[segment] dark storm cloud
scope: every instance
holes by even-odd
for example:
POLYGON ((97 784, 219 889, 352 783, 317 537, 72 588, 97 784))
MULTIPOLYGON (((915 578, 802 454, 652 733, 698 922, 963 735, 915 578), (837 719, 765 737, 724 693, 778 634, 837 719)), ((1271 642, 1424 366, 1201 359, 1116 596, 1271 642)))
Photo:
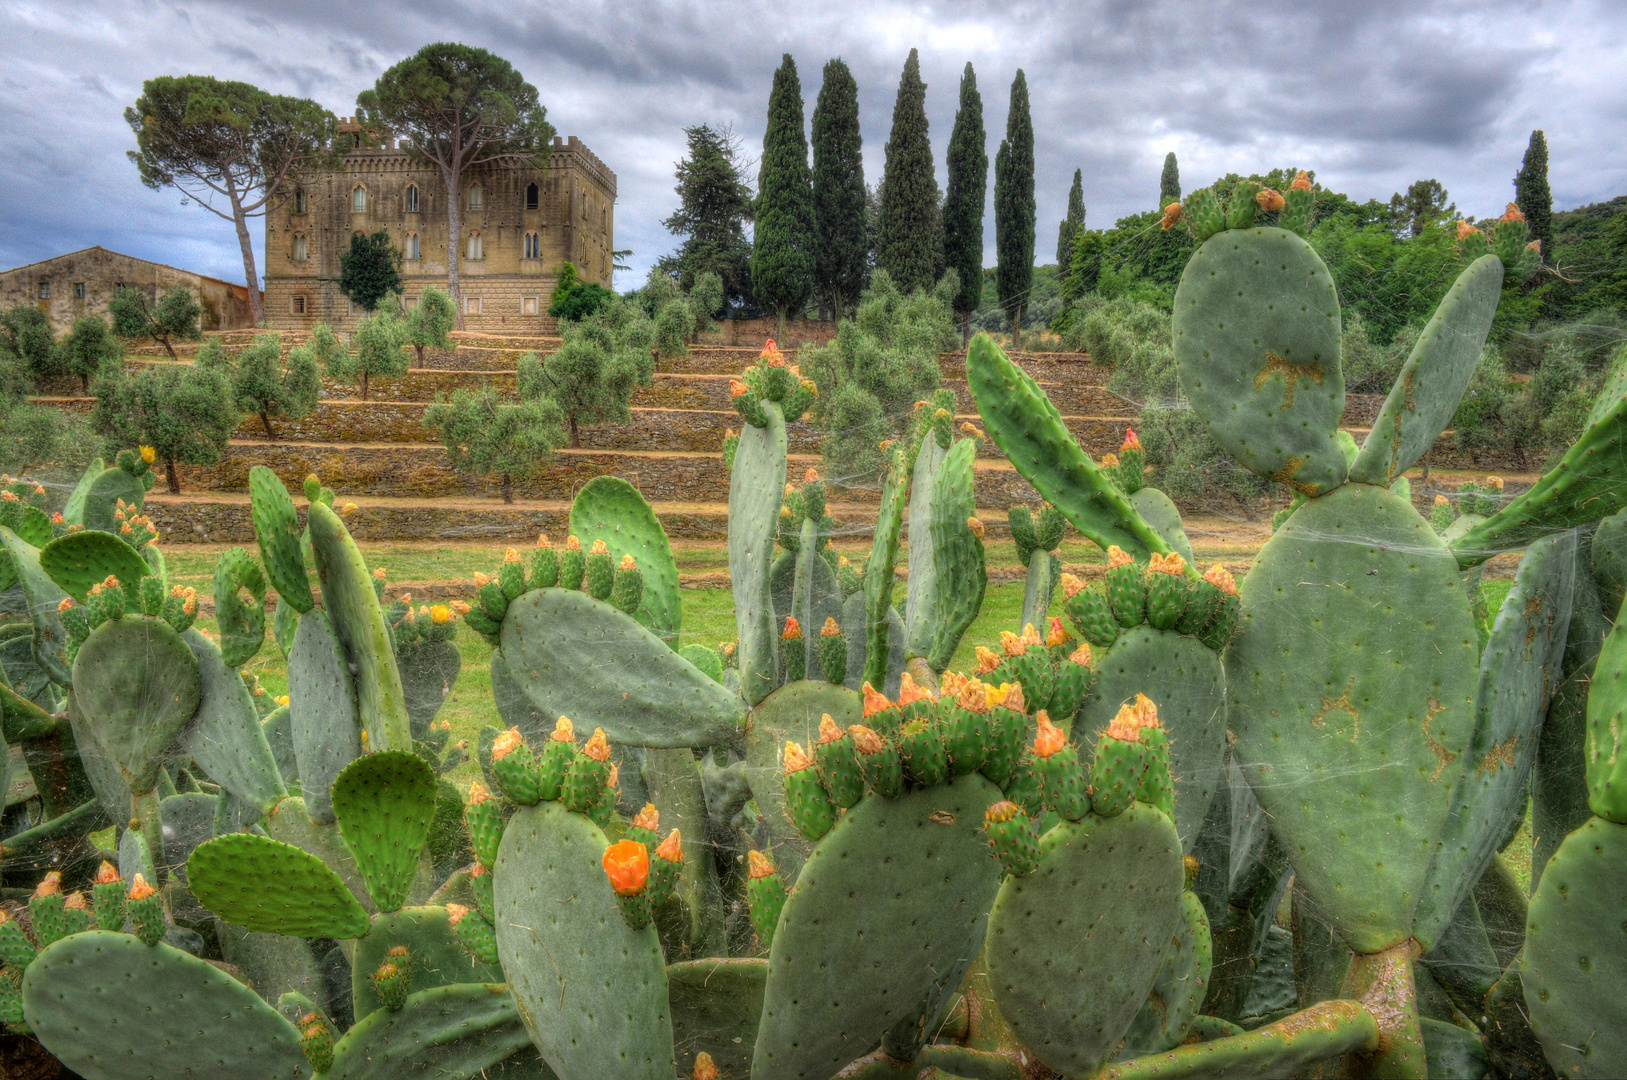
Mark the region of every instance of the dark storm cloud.
MULTIPOLYGON (((1081 167, 1091 226, 1154 207, 1163 154, 1174 149, 1188 190, 1226 172, 1300 164, 1354 198, 1384 198, 1419 177, 1438 177, 1466 213, 1499 211, 1532 127, 1548 131, 1556 202, 1568 207, 1627 192, 1627 169, 1618 152, 1627 115, 1627 83, 1620 60, 1627 19, 1623 5, 1585 2, 1468 3, 1449 0, 1316 0, 1284 5, 1241 2, 898 3, 882 0, 793 5, 743 2, 522 4, 300 0, 280 2, 9 3, 7 57, 0 74, 0 264, 13 265, 95 243, 237 279, 243 271, 230 228, 173 193, 145 190, 124 155, 133 141, 120 113, 153 75, 198 72, 314 98, 344 116, 381 71, 429 40, 454 39, 492 49, 512 61, 539 90, 560 133, 579 135, 619 176, 616 244, 635 250, 630 285, 674 242, 659 224, 674 206, 672 164, 683 152, 682 127, 701 122, 733 125, 752 154, 763 130, 769 82, 783 51, 796 56, 810 115, 825 60, 840 54, 860 83, 867 180, 878 181, 900 68, 910 46, 921 50, 933 144, 942 165, 963 65, 973 61, 983 96, 991 160, 1004 130, 1010 79, 1017 66, 1027 71, 1037 139, 1038 257, 1049 262, 1072 171, 1081 167)), ((993 249, 992 213, 984 230, 990 263, 993 249)))

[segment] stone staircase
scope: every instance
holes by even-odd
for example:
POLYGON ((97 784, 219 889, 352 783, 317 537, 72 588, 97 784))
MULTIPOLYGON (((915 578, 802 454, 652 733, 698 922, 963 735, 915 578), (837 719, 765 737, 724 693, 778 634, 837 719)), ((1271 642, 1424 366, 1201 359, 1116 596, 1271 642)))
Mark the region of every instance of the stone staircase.
MULTIPOLYGON (((158 527, 178 540, 252 541, 246 494, 248 472, 253 465, 270 466, 293 490, 311 472, 357 508, 350 520, 356 533, 374 539, 523 538, 563 529, 571 498, 590 478, 606 474, 620 475, 643 491, 674 536, 703 539, 726 536, 728 479, 720 451, 725 432, 742 426, 730 403, 729 380, 757 359, 757 348, 700 345, 681 358, 662 363, 651 385, 634 393, 630 423, 582 428, 582 447, 563 449, 534 477, 514 482, 515 504, 501 503, 499 478, 469 478, 447 467, 444 449, 423 426, 424 411, 436 396, 488 384, 506 396, 516 393, 516 364, 529 351, 545 356, 561 345, 558 337, 509 337, 459 333, 456 350, 428 350, 422 365, 399 377, 370 380, 368 401, 360 401, 356 387, 324 380, 323 400, 311 414, 297 420, 274 419, 269 433, 258 416, 245 418, 218 465, 180 467, 183 496, 154 491, 148 502, 158 527)), ((1118 449, 1140 406, 1106 389, 1108 372, 1081 354, 1024 354, 1015 358, 1044 388, 1083 447, 1096 457, 1118 449)), ((975 466, 975 491, 980 514, 992 528, 1003 528, 1007 507, 1039 500, 1031 487, 987 441, 975 466)), ((858 526, 874 519, 878 488, 834 488, 832 516, 858 526)), ((945 386, 956 392, 958 418, 981 424, 967 386, 963 353, 940 357, 945 386)), ((818 463, 818 431, 804 419, 789 428, 791 477, 818 463)), ((41 386, 40 402, 75 412, 92 408, 74 380, 62 379, 41 386)), ((1352 396, 1345 418, 1348 424, 1369 424, 1381 399, 1352 396)), ((130 367, 176 362, 151 350, 127 360, 130 367)), ((252 333, 222 334, 229 352, 249 343, 252 333)), ((197 344, 176 348, 182 364, 194 360, 197 344)), ((283 334, 285 350, 301 342, 303 334, 283 334)))

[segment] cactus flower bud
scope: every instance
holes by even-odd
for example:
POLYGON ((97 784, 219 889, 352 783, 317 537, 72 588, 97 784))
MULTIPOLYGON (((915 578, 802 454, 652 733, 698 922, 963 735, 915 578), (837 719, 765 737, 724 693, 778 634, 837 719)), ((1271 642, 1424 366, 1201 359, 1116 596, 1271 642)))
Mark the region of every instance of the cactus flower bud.
POLYGON ((995 699, 995 691, 990 692, 990 705, 1000 705, 1013 712, 1020 714, 1027 712, 1022 683, 1018 682, 1010 684, 1003 683, 998 687, 999 699, 995 699))
POLYGON ((1000 631, 1003 657, 1019 657, 1025 655, 1027 650, 1027 644, 1021 635, 1008 631, 1000 631))
POLYGON ((680 864, 684 861, 681 831, 674 827, 656 849, 655 853, 657 858, 669 863, 680 864))
POLYGON ((1067 734, 1052 724, 1046 710, 1039 710, 1036 717, 1038 727, 1033 746, 1035 756, 1041 758, 1049 758, 1063 749, 1067 744, 1067 734))
POLYGON ((731 398, 736 399, 745 395, 750 391, 746 384, 736 379, 730 379, 729 385, 730 387, 731 398))
POLYGON ((901 708, 923 701, 929 705, 935 703, 936 698, 929 689, 918 686, 909 672, 901 674, 899 696, 896 704, 901 708))
POLYGON ((956 700, 969 679, 966 675, 951 670, 947 670, 939 676, 939 700, 956 700))
POLYGON ((1167 231, 1179 223, 1182 218, 1183 212, 1182 204, 1177 201, 1169 204, 1165 207, 1159 224, 1162 230, 1167 231))
POLYGON ((57 871, 49 871, 38 884, 33 894, 36 899, 61 894, 61 873, 57 871))
POLYGON ((590 554, 597 555, 605 555, 609 554, 607 544, 601 539, 596 539, 593 543, 590 550, 590 554))
POLYGON ((1130 564, 1134 561, 1131 556, 1116 545, 1110 545, 1107 552, 1108 568, 1113 569, 1130 564))
POLYGON ((602 865, 616 895, 626 897, 636 896, 643 892, 649 881, 649 864, 648 851, 644 845, 635 841, 623 840, 609 846, 602 857, 602 865))
POLYGON ((524 744, 524 739, 517 727, 512 727, 495 738, 491 750, 491 759, 494 763, 501 761, 524 744))
POLYGON ((1204 579, 1224 593, 1231 596, 1237 596, 1237 587, 1233 576, 1221 563, 1214 563, 1204 575, 1204 579))
POLYGON ((596 727, 593 734, 583 747, 582 752, 585 756, 602 763, 608 761, 610 754, 610 748, 606 737, 602 729, 596 727))
POLYGON ((1313 186, 1310 178, 1308 174, 1305 170, 1299 170, 1291 184, 1290 188, 1294 190, 1311 190, 1313 186))
POLYGON ((892 702, 866 682, 862 685, 862 696, 863 704, 862 715, 864 719, 868 720, 885 711, 894 707, 892 702))
POLYGON ((881 753, 885 745, 876 731, 862 725, 851 725, 848 730, 856 748, 860 753, 869 754, 881 753))
POLYGON ((1043 644, 1043 639, 1033 623, 1028 623, 1024 625, 1020 640, 1025 650, 1034 648, 1043 644))
POLYGON ((1110 453, 1103 456, 1101 460, 1101 465, 1106 468, 1118 468, 1120 464, 1120 459, 1117 453, 1110 453))
POLYGON ((1052 616, 1050 620, 1050 626, 1045 643, 1047 647, 1052 649, 1064 647, 1073 639, 1071 634, 1066 630, 1060 617, 1052 616))
POLYGON ((660 816, 657 808, 652 802, 646 802, 642 809, 635 815, 629 828, 637 828, 646 830, 652 833, 658 832, 659 828, 660 816))
POLYGON ((1485 485, 1492 490, 1503 491, 1505 484, 1503 478, 1496 476, 1487 476, 1485 480, 1485 485))
POLYGON ((996 653, 985 647, 980 645, 975 647, 976 662, 975 673, 980 677, 991 673, 1000 666, 1004 658, 1002 654, 996 653))
POLYGON ((64 597, 56 609, 59 613, 64 612, 75 606, 74 600, 70 597, 64 597))
POLYGON ((466 906, 454 903, 449 903, 445 906, 448 913, 450 924, 455 928, 464 917, 467 916, 471 909, 466 906))
POLYGON ((1255 199, 1260 208, 1267 212, 1277 212, 1282 210, 1286 203, 1284 196, 1273 189, 1265 188, 1256 193, 1255 199))
POLYGON ((783 770, 788 774, 799 772, 812 766, 813 762, 804 749, 797 743, 793 741, 787 741, 784 748, 783 757, 783 770))
POLYGON ((799 621, 793 616, 786 616, 782 637, 782 641, 800 641, 803 637, 799 621))
POLYGON ((985 528, 983 524, 976 516, 967 518, 967 525, 969 529, 979 541, 984 540, 985 528))
POLYGON ((1090 644, 1083 642, 1068 656, 1068 662, 1087 667, 1093 666, 1093 658, 1090 644))
POLYGON ((631 554, 624 554, 619 564, 619 568, 624 571, 637 569, 636 561, 631 554))
POLYGON ((1516 202, 1508 202, 1506 206, 1504 214, 1497 220, 1502 221, 1513 221, 1517 222, 1525 220, 1525 216, 1516 202))
POLYGON ((145 464, 150 465, 154 464, 156 459, 156 454, 154 446, 139 446, 139 452, 140 458, 145 464))
POLYGON ((1058 580, 1063 592, 1064 600, 1070 600, 1080 591, 1085 588, 1085 582, 1076 575, 1069 573, 1062 573, 1058 580))
POLYGON ((291 701, 291 696, 285 694, 276 698, 276 701, 279 707, 285 707, 289 705, 291 701))
POLYGON ((989 705, 988 690, 987 685, 975 678, 967 678, 956 697, 956 703, 958 707, 977 714, 983 714, 987 712, 989 705))

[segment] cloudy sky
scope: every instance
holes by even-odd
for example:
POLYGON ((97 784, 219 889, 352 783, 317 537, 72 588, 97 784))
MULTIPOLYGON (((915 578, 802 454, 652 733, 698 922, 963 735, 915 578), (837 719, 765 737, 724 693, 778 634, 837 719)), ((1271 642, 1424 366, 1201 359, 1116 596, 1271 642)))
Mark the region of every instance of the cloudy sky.
MULTIPOLYGON (((797 58, 810 115, 822 64, 833 55, 847 60, 860 86, 867 180, 878 180, 901 65, 911 46, 920 49, 940 178, 963 64, 973 62, 983 94, 991 160, 1004 130, 1010 79, 1019 66, 1027 72, 1036 130, 1039 262, 1050 261, 1073 169, 1082 168, 1090 226, 1153 207, 1164 153, 1175 150, 1187 189, 1225 173, 1297 164, 1358 199, 1386 197, 1418 177, 1440 178, 1461 210, 1479 216, 1500 211, 1531 129, 1547 130, 1555 207, 1564 209, 1626 193, 1627 5, 1617 1, 1310 0, 1278 5, 1248 0, 904 3, 894 0, 782 3, 712 0, 706 3, 395 0, 220 2, 193 0, 0 0, 5 35, 0 72, 0 262, 7 267, 95 244, 241 281, 242 267, 231 226, 168 192, 144 189, 124 154, 134 143, 121 114, 152 75, 197 73, 252 82, 274 91, 311 97, 344 116, 384 68, 431 40, 454 39, 500 52, 537 86, 558 131, 579 136, 619 175, 616 243, 635 252, 618 287, 640 283, 652 261, 675 244, 659 223, 674 207, 672 164, 682 155, 684 125, 731 123, 749 147, 760 147, 771 75, 785 51, 797 58)), ((987 262, 993 264, 992 211, 985 227, 987 262)))

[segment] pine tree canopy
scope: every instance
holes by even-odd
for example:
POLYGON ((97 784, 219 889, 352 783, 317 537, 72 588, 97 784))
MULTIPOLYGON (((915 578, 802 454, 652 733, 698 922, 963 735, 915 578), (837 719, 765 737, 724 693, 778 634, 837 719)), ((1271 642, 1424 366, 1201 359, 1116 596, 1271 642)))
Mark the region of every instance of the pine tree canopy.
POLYGON ((827 62, 812 122, 812 187, 815 230, 815 293, 830 305, 837 319, 857 306, 868 273, 869 239, 866 221, 866 201, 856 83, 847 65, 839 58, 827 62))
POLYGON ((750 303, 752 295, 750 263, 752 248, 744 233, 744 223, 753 217, 752 196, 737 167, 736 145, 729 131, 701 125, 685 129, 689 155, 676 165, 678 209, 662 223, 672 234, 686 237, 678 251, 658 261, 657 268, 674 276, 685 291, 693 288, 698 276, 708 272, 716 273, 723 283, 726 302, 733 305, 750 303))
POLYGON ((751 268, 753 291, 759 305, 778 312, 782 325, 785 314, 799 312, 812 291, 815 265, 814 212, 800 82, 794 59, 787 52, 773 78, 759 179, 751 268))
POLYGON ((997 291, 1001 305, 1014 324, 1019 324, 1032 285, 1035 244, 1035 217, 1034 138, 1025 73, 1018 68, 1011 87, 1006 136, 996 160, 995 213, 998 266, 997 291))
POLYGON ((918 51, 912 48, 904 67, 895 103, 880 195, 876 265, 888 271, 898 290, 906 294, 916 289, 930 290, 935 282, 940 240, 939 191, 935 177, 925 107, 926 84, 921 80, 918 51))
POLYGON ((943 210, 943 244, 946 267, 956 270, 961 286, 953 307, 963 319, 978 308, 982 292, 983 223, 988 167, 981 98, 972 64, 967 62, 960 85, 960 102, 950 140, 947 158, 948 181, 943 210))

